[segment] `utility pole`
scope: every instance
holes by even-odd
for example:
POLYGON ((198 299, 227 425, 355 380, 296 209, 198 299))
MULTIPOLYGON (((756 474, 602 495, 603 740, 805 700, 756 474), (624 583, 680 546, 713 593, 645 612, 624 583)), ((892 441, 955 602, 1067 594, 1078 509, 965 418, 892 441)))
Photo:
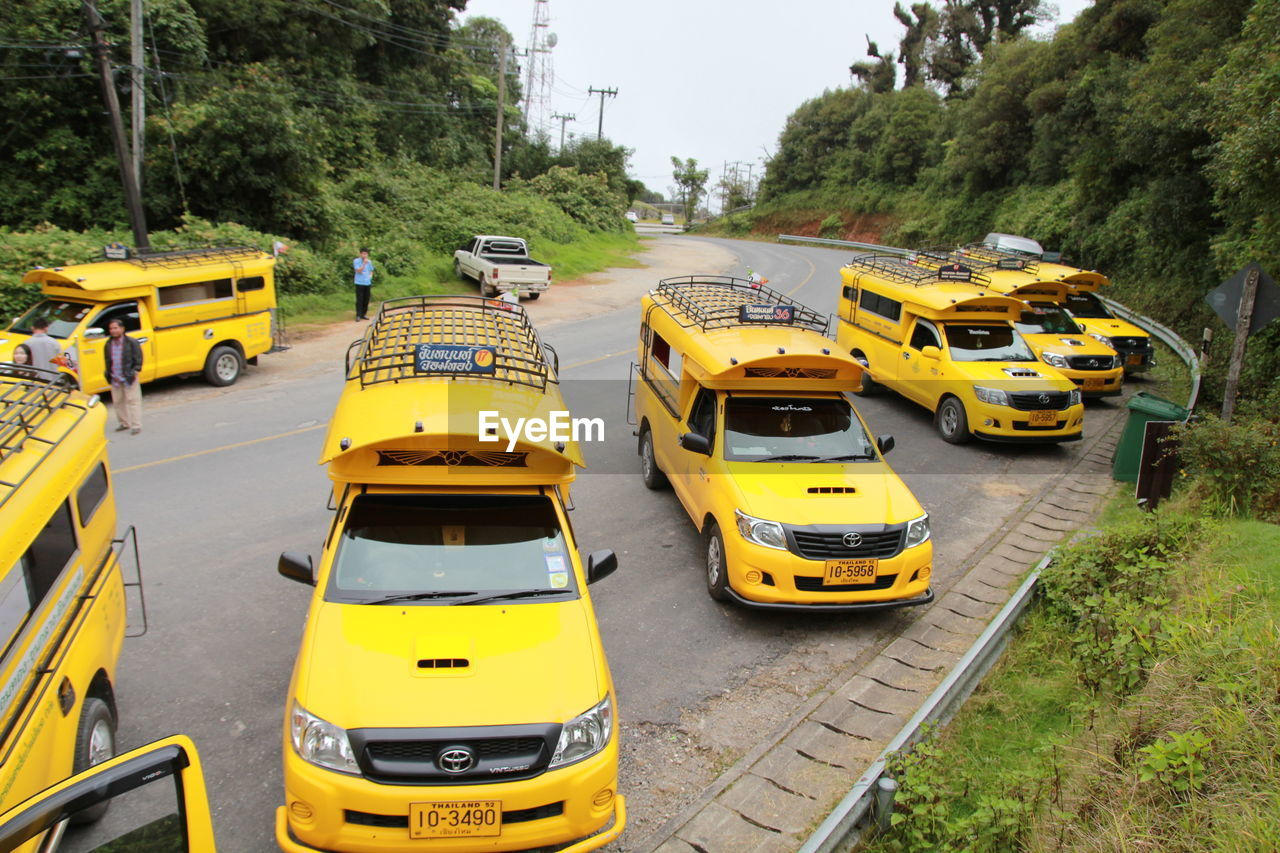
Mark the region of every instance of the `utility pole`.
POLYGON ((560 144, 558 153, 563 153, 565 134, 565 128, 567 121, 576 120, 576 115, 572 114, 563 115, 557 113, 553 113, 552 118, 561 120, 561 127, 560 144))
POLYGON ((143 185, 143 174, 145 107, 143 20, 143 0, 131 0, 131 112, 132 146, 134 179, 140 195, 143 185))
POLYGON ((597 140, 602 139, 603 111, 604 96, 616 97, 618 93, 618 89, 597 89, 593 87, 589 87, 588 94, 600 94, 600 109, 598 129, 597 140))
POLYGON ((501 43, 500 51, 499 72, 499 91, 496 122, 494 167, 493 188, 496 191, 500 190, 502 147, 506 71, 509 46, 505 39, 501 43))
POLYGON ((104 99, 110 118, 112 137, 118 160, 127 208, 136 246, 139 251, 148 250, 150 246, 141 198, 131 165, 131 156, 123 125, 119 101, 112 77, 112 71, 109 56, 109 47, 102 33, 106 25, 92 0, 82 0, 89 29, 92 35, 94 56, 101 77, 104 99))

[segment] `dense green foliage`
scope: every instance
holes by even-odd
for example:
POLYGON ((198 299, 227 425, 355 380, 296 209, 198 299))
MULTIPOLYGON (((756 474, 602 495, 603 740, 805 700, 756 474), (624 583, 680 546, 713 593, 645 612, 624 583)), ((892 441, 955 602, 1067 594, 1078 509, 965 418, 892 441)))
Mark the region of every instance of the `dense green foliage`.
MULTIPOLYGON (((859 68, 865 85, 828 92, 803 104, 789 117, 761 187, 762 202, 752 213, 729 218, 727 232, 770 231, 785 223, 817 233, 817 224, 836 213, 846 224, 845 237, 911 246, 971 241, 992 230, 1027 234, 1083 266, 1103 270, 1117 283, 1111 294, 1175 326, 1193 341, 1205 325, 1218 329, 1221 355, 1210 368, 1207 390, 1220 397, 1229 334, 1202 301, 1206 292, 1251 259, 1280 277, 1280 118, 1274 106, 1280 99, 1280 0, 1098 0, 1049 39, 1035 40, 995 28, 996 37, 983 43, 982 15, 964 22, 958 14, 1006 4, 947 3, 936 21, 920 3, 897 11, 907 30, 899 53, 919 66, 910 87, 889 91, 876 82, 874 63, 859 68), (952 87, 941 64, 950 51, 966 70, 952 87), (853 224, 869 215, 879 215, 877 234, 859 233, 853 224)), ((1242 387, 1245 408, 1280 381, 1280 322, 1252 337, 1242 387)), ((1038 12, 1010 10, 1010 22, 1038 12)))
MULTIPOLYGON (((343 288, 349 281, 350 259, 361 244, 372 247, 381 273, 398 277, 433 268, 474 233, 513 233, 538 246, 565 245, 588 235, 632 234, 621 214, 644 186, 625 177, 629 151, 606 140, 579 140, 554 154, 545 135, 527 139, 520 109, 520 71, 509 33, 493 19, 453 20, 466 0, 147 0, 145 26, 147 104, 142 195, 155 248, 233 241, 267 248, 278 238, 293 247, 279 269, 282 293, 295 295, 343 288), (492 191, 494 130, 499 98, 499 57, 507 50, 502 192, 492 191)), ((0 107, 9 119, 0 144, 0 305, 11 312, 32 297, 17 281, 29 265, 90 260, 110 238, 132 243, 83 8, 79 0, 18 0, 0 5, 0 107)), ((129 0, 99 0, 119 89, 127 83, 129 0)), ((130 98, 121 94, 127 124, 130 98)))

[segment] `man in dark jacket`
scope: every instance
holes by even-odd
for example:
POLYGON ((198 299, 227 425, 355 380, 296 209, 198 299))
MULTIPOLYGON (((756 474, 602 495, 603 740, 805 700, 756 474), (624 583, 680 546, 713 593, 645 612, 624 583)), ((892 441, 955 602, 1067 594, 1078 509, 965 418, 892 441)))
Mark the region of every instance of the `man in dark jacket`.
POLYGON ((118 319, 111 319, 107 327, 109 338, 104 349, 105 375, 110 384, 112 399, 119 423, 117 431, 131 430, 131 434, 140 434, 142 416, 140 384, 137 378, 143 363, 143 350, 136 340, 126 335, 123 322, 118 319))

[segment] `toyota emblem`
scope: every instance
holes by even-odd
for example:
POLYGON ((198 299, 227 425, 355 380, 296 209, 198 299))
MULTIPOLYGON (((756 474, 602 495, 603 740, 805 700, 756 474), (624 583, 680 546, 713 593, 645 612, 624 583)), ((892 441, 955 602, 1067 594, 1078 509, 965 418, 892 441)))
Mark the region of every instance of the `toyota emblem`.
POLYGON ((855 548, 862 544, 862 537, 860 533, 856 532, 845 533, 842 539, 843 544, 848 548, 855 548))
POLYGON ((1050 401, 1050 395, 1046 393, 1041 393, 1038 398, 1038 401, 1042 404, 1048 404, 1050 401))
POLYGON ((447 773, 455 775, 463 773, 469 770, 474 766, 475 760, 474 753, 467 747, 453 747, 444 750, 439 753, 437 760, 440 769, 447 773))

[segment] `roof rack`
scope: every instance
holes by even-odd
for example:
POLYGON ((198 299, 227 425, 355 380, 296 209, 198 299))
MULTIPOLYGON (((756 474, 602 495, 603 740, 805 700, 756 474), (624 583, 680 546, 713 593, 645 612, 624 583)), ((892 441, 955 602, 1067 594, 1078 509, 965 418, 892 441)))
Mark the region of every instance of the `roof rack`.
POLYGON ((807 328, 827 336, 830 326, 830 318, 792 300, 784 294, 750 280, 727 276, 690 275, 660 280, 655 292, 667 298, 670 305, 684 317, 672 316, 683 327, 697 326, 704 331, 747 325, 782 325, 807 328), (789 319, 744 319, 744 314, 754 306, 790 307, 789 319))
POLYGON ((985 243, 972 243, 951 251, 956 257, 964 259, 971 265, 985 268, 1022 271, 1030 273, 1037 273, 1041 256, 998 248, 985 243))
POLYGON ((256 259, 265 254, 258 248, 247 246, 236 246, 232 247, 218 247, 196 248, 157 252, 153 251, 130 252, 130 257, 122 259, 97 258, 92 262, 99 263, 115 260, 141 267, 157 267, 173 269, 204 265, 213 262, 231 262, 256 259))
MULTIPOLYGON (((914 259, 896 255, 874 254, 854 256, 847 266, 859 267, 868 272, 900 283, 909 284, 917 287, 959 280, 953 277, 948 277, 943 269, 919 264, 914 259)), ((941 257, 928 251, 920 251, 916 256, 929 258, 943 265, 956 263, 955 259, 947 255, 941 257)), ((991 282, 987 277, 970 269, 968 277, 963 280, 987 286, 991 282)))
MULTIPOLYGON (((54 414, 67 405, 86 411, 88 405, 70 402, 74 387, 72 377, 60 372, 10 364, 0 364, 0 463, 25 450, 37 454, 36 463, 51 451, 66 433, 55 437, 36 436, 35 432, 54 414)), ((0 479, 0 507, 16 493, 19 487, 39 465, 33 464, 26 468, 26 472, 16 483, 0 479)))
POLYGON ((385 300, 365 336, 349 347, 347 379, 359 379, 362 386, 433 376, 455 379, 476 378, 523 385, 545 390, 547 382, 559 383, 554 371, 555 351, 542 343, 525 310, 517 304, 475 296, 417 296, 385 300))

